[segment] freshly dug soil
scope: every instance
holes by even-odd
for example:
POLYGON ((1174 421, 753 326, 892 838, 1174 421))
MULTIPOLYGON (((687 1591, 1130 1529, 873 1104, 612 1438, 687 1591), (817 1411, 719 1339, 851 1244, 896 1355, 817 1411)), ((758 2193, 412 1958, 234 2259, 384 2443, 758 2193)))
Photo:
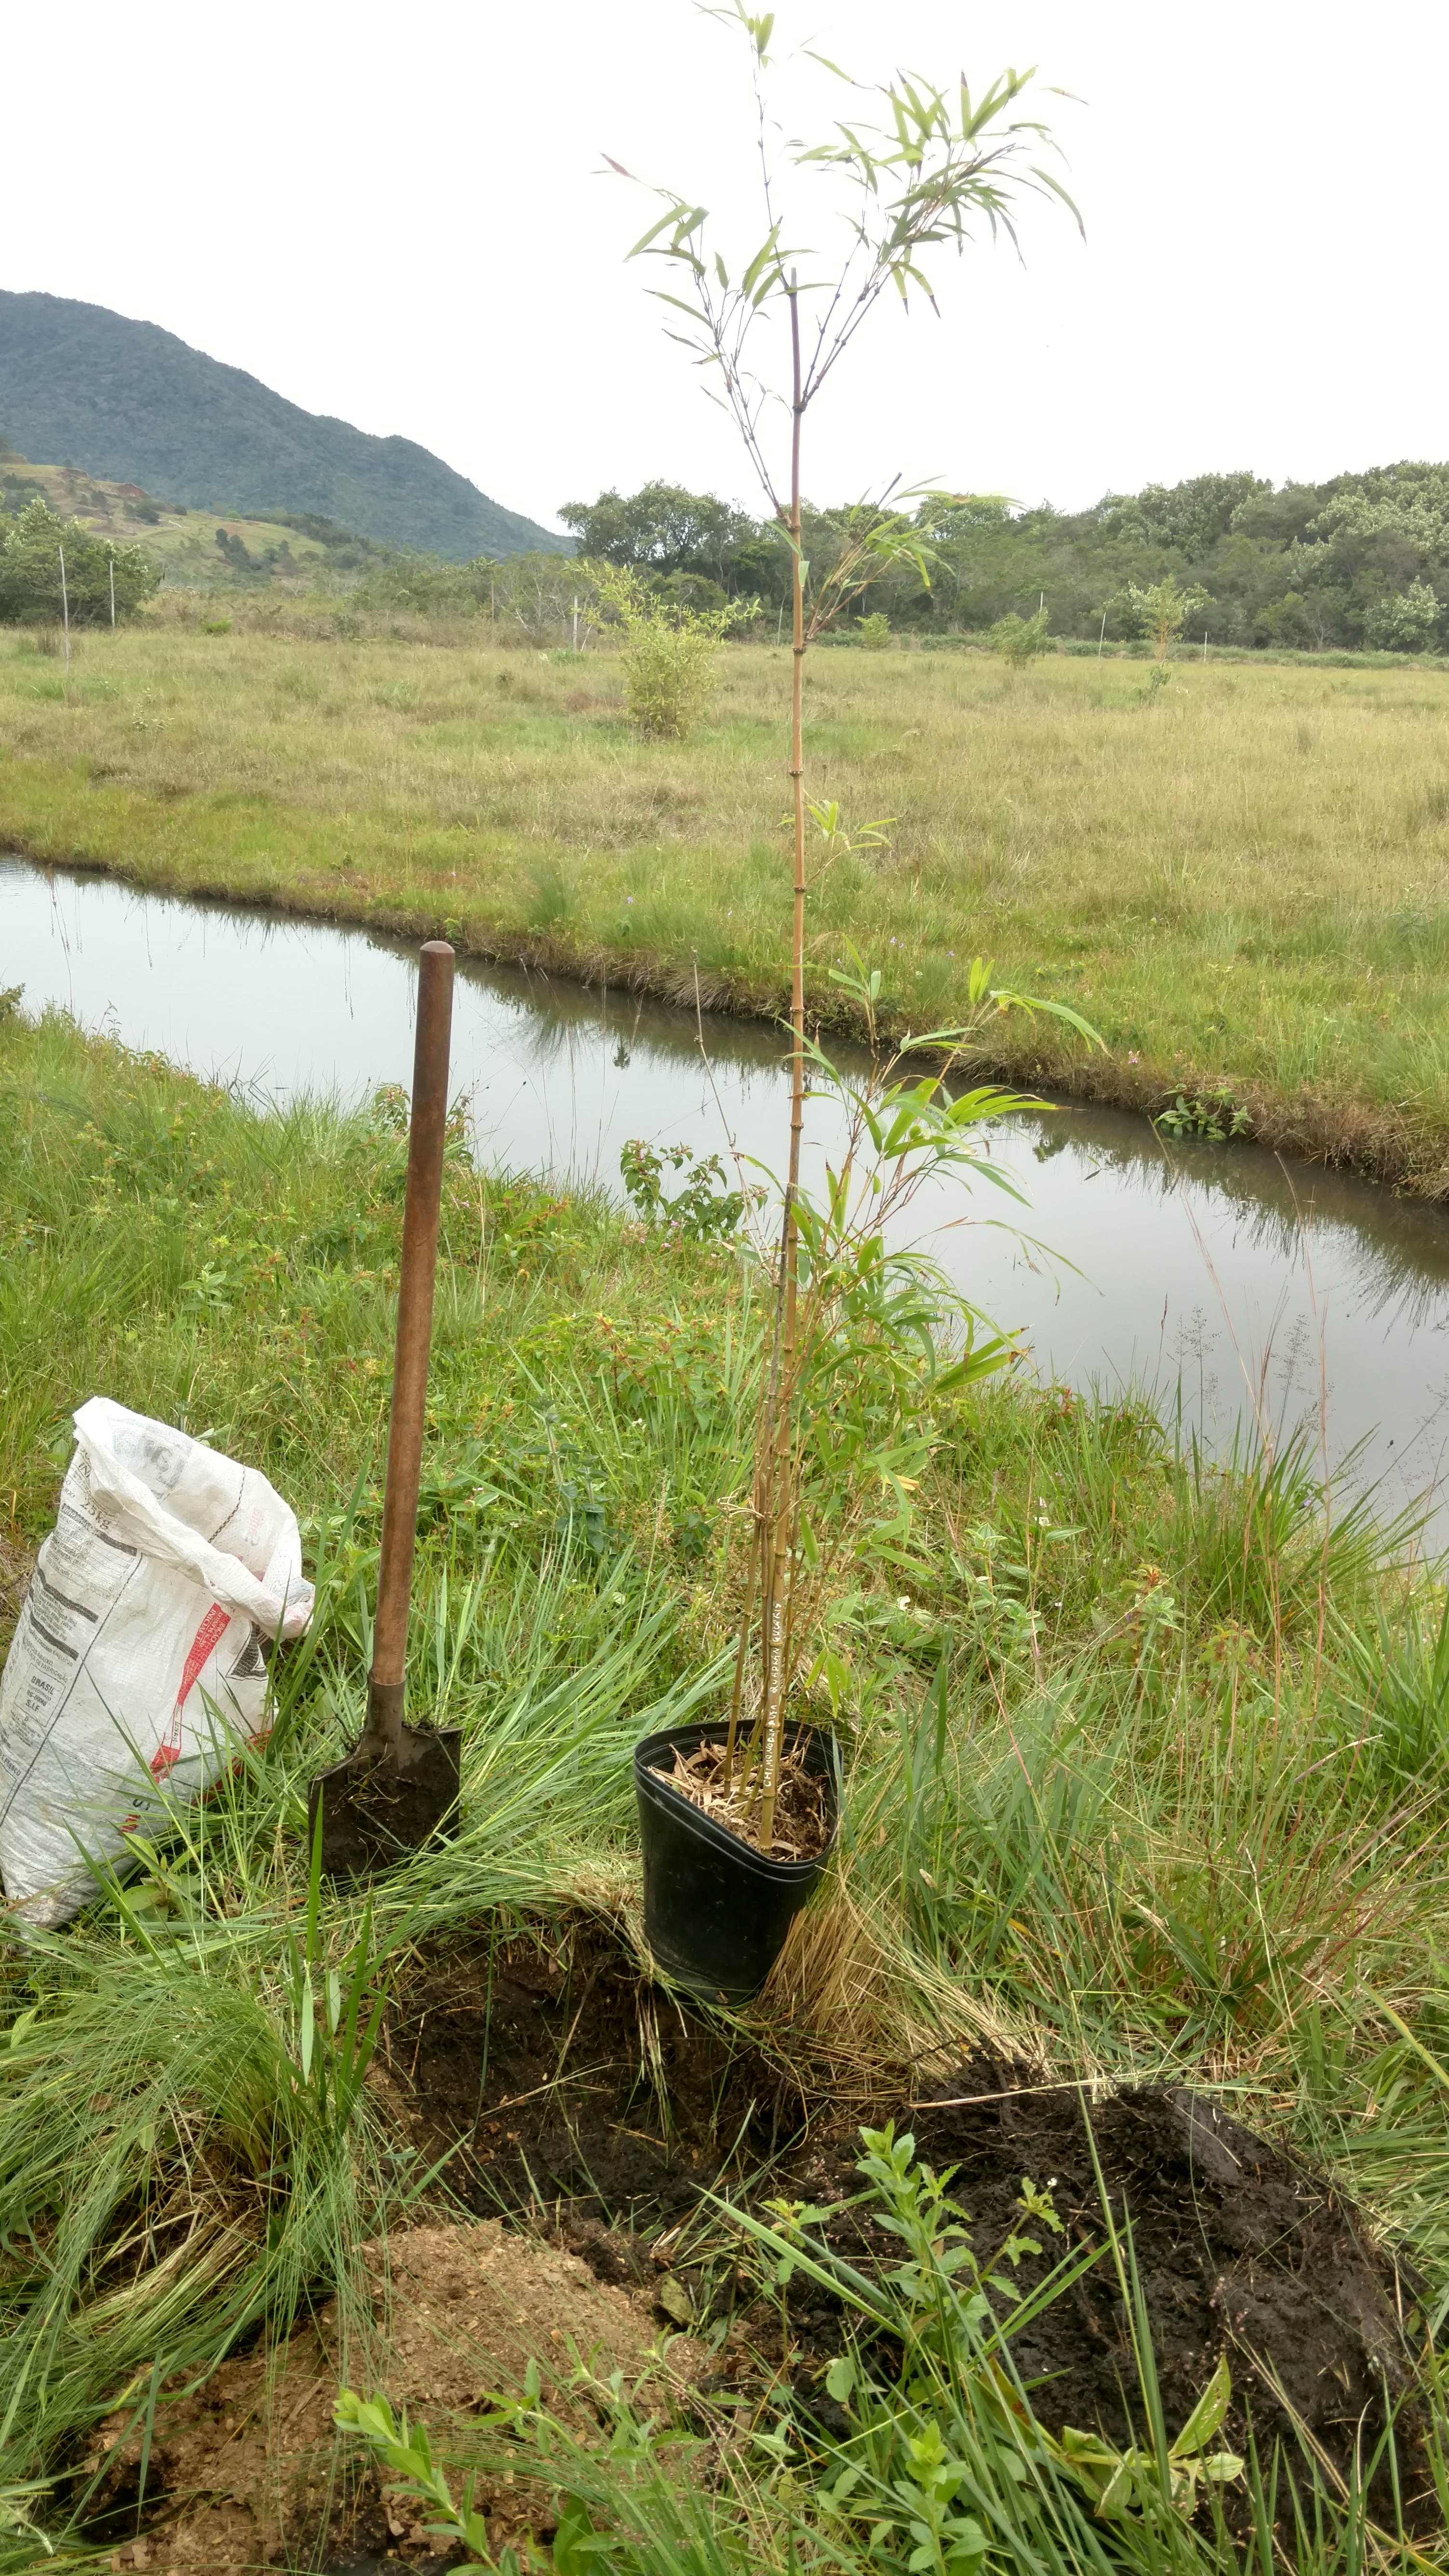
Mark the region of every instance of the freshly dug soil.
MULTIPOLYGON (((344 2370, 371 2389, 366 2355, 341 2353, 330 2305, 277 2355, 255 2351, 225 2362, 202 2389, 159 2407, 138 2537, 137 2532, 141 2436, 102 2427, 92 2464, 105 2470, 87 2520, 93 2540, 117 2539, 109 2565, 159 2576, 235 2576, 273 2564, 352 2572, 407 2566, 425 2576, 452 2564, 458 2552, 438 2554, 414 2509, 383 2487, 361 2443, 334 2433, 331 2413, 344 2370)), ((538 2359, 545 2388, 553 2391, 578 2352, 637 2381, 661 2329, 648 2301, 599 2282, 582 2261, 493 2221, 419 2226, 368 2252, 388 2330, 385 2358, 372 2357, 396 2413, 406 2407, 438 2443, 492 2391, 517 2389, 529 2356, 538 2359)), ((509 2479, 479 2494, 495 2552, 523 2527, 547 2528, 549 2499, 509 2479)), ((699 2375, 700 2355, 685 2336, 675 2335, 656 2378, 678 2397, 699 2375)))
MULTIPOLYGON (((442 1945, 394 2003, 368 2081, 426 2167, 445 2157, 442 2186, 475 2211, 393 2236, 387 2347, 347 2365, 420 2418, 441 2444, 488 2390, 518 2385, 529 2353, 548 2369, 575 2346, 634 2377, 659 2334, 695 2322, 725 2329, 712 2351, 677 2333, 667 2349, 674 2388, 757 2391, 783 2373, 823 2426, 844 2429, 822 2383, 846 2327, 838 2302, 796 2277, 782 2327, 778 2297, 758 2298, 735 2239, 705 2205, 710 2190, 811 2200, 838 2250, 864 2265, 898 2259, 898 2247, 853 2206, 861 2121, 912 2129, 924 2161, 956 2168, 955 2188, 983 2265, 1019 2226, 1022 2176, 1049 2190, 1066 2232, 1020 2267, 1029 2285, 1069 2246, 1104 2248, 1104 2257, 1014 2340, 1015 2358, 1048 2425, 1096 2426, 1118 2442, 1142 2433, 1128 2323, 1106 2240, 1094 2148, 1115 2226, 1129 2235, 1149 2315, 1169 2430, 1178 2429, 1225 2352, 1236 2392, 1225 2438, 1244 2449, 1248 2415, 1265 2458, 1277 2437, 1298 2466, 1297 2421, 1345 2479, 1398 2401, 1399 2463, 1410 2527, 1435 2526, 1408 2366, 1415 2290, 1333 2187, 1187 2089, 1160 2087, 1104 2096, 979 2056, 924 2098, 847 2099, 807 2065, 787 2069, 730 2023, 652 1985, 598 1928, 579 1927, 551 1949, 533 1940, 442 1945)), ((137 2438, 116 2441, 88 2526, 115 2566, 166 2576, 232 2576, 278 2562, 354 2576, 405 2566, 436 2576, 448 2565, 330 2422, 341 2362, 330 2309, 288 2344, 281 2374, 261 2351, 229 2360, 203 2389, 160 2410, 140 2514, 137 2438)), ((546 2537, 548 2499, 501 2489, 486 2499, 495 2549, 526 2524, 546 2537)), ((1393 2501, 1384 2475, 1371 2500, 1386 2521, 1393 2501)))
POLYGON ((781 1759, 771 1838, 767 1846, 762 1840, 758 1771, 743 1777, 738 1754, 728 1784, 725 1775, 726 1746, 706 1741, 687 1755, 676 1746, 672 1770, 660 1773, 677 1791, 719 1825, 771 1859, 795 1862, 815 1859, 823 1850, 830 1830, 824 1780, 809 1771, 797 1749, 786 1750, 781 1759))
MULTIPOLYGON (((1074 2241, 1105 2241, 1102 2195, 1091 2156, 1094 2142, 1115 2226, 1129 2233, 1148 2312, 1169 2430, 1178 2429, 1225 2352, 1239 2396, 1247 2395, 1259 2437, 1290 2436, 1295 2414, 1344 2473, 1361 2436, 1382 2424, 1385 2399, 1404 2401, 1410 2384, 1405 2329, 1415 2290, 1331 2185, 1244 2128, 1206 2098, 1179 2087, 1142 2088, 1090 2103, 1078 2087, 1054 2091, 1012 2089, 1012 2069, 976 2062, 969 2090, 1004 2098, 920 2106, 912 2118, 921 2153, 937 2166, 958 2167, 956 2189, 985 2245, 1005 2234, 1022 2174, 1053 2186, 1052 2198, 1074 2241)), ((1124 2387, 1135 2394, 1135 2374, 1116 2273, 1109 2256, 1019 2338, 1014 2349, 1024 2378, 1039 2380, 1043 2416, 1125 2432, 1124 2387)), ((1413 2409, 1400 2423, 1401 2450, 1412 2452, 1424 2431, 1413 2409)))
MULTIPOLYGON (((1093 2142, 1116 2227, 1130 2226, 1171 2433, 1180 2427, 1225 2352, 1236 2391, 1226 2437, 1243 2449, 1249 2420, 1265 2456, 1277 2437, 1298 2462, 1295 2416, 1345 2478, 1407 2391, 1414 2285, 1331 2185, 1182 2087, 1149 2088, 1090 2101, 1083 2088, 977 2057, 928 2100, 847 2101, 814 2085, 809 2068, 782 2069, 719 2020, 646 1983, 619 1951, 582 1931, 557 1956, 524 1942, 437 1962, 395 2011, 377 2077, 427 2161, 449 2152, 447 2183, 473 2207, 526 2213, 613 2283, 653 2284, 670 2315, 718 2314, 742 2297, 733 2263, 706 2265, 675 2269, 672 2246, 707 2190, 745 2187, 833 2204, 857 2191, 858 2125, 892 2116, 936 2169, 951 2165, 982 2262, 1023 2222, 1016 2204, 1023 2176, 1050 2192, 1067 2234, 1024 2261, 1019 2278, 1038 2280, 1069 2245, 1099 2245, 1103 2258, 1016 2341, 1017 2361, 1049 2426, 1098 2427, 1118 2442, 1142 2433, 1128 2324, 1107 2244, 1093 2142)), ((843 2326, 834 2302, 807 2287, 792 2297, 788 2346, 773 2303, 736 2307, 720 2358, 721 2376, 747 2384, 762 2369, 788 2368, 828 2421, 819 2383, 843 2326)), ((1420 2415, 1409 2399, 1398 2416, 1400 2475, 1411 2499, 1423 2489, 1420 2415)), ((891 2241, 846 2212, 826 2230, 851 2255, 892 2260, 891 2241)), ((1387 2476, 1374 2500, 1390 2512, 1387 2476)))

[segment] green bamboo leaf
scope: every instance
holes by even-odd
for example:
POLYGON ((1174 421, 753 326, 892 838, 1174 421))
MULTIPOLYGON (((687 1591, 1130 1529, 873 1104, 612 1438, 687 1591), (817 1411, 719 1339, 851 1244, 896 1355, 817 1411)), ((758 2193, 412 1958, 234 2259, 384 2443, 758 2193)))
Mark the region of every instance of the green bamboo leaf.
POLYGON ((1081 235, 1085 240, 1085 224, 1079 209, 1070 194, 1051 172, 1039 167, 1033 167, 1032 176, 1040 185, 1058 198, 1073 216, 1081 235))
POLYGON ((741 281, 741 294, 750 296, 767 264, 777 257, 780 227, 778 221, 748 264, 741 281))
POLYGON ((625 255, 629 260, 637 257, 654 243, 675 221, 680 200, 675 202, 635 243, 625 255))

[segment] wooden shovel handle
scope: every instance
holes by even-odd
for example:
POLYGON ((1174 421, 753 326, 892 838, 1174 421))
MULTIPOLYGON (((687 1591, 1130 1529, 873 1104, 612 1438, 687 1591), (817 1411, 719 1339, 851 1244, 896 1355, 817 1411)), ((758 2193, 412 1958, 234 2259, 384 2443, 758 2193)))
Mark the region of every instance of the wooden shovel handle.
POLYGON ((402 1252, 372 1668, 365 1739, 400 1745, 409 1597, 415 1541, 447 1112, 454 950, 446 941, 429 941, 421 949, 402 1252))

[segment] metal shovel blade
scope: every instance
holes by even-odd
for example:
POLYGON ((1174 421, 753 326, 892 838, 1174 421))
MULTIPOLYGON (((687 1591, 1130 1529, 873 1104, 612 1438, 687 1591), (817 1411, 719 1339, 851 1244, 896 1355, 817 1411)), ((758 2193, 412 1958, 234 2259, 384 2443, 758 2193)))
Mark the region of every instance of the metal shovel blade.
POLYGON ((366 1737, 348 1756, 312 1780, 309 1792, 309 1842, 315 1842, 319 1808, 321 1815, 320 1863, 323 1874, 338 1879, 369 1875, 424 1847, 448 1839, 459 1827, 461 1729, 425 1730, 402 1726, 399 1739, 381 1751, 366 1737))

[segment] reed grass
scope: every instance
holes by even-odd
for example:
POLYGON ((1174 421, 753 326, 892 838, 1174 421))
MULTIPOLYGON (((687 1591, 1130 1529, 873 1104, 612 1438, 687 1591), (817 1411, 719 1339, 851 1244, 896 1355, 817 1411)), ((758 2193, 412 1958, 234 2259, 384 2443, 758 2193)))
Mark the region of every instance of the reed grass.
MULTIPOLYGON (((362 2321, 357 2248, 426 2182, 334 2045, 303 2068, 303 1989, 329 1967, 379 1991, 421 1940, 485 1918, 507 1926, 590 1907, 630 1938, 637 1902, 629 1754, 635 1736, 719 1689, 737 1607, 736 1519, 748 1486, 760 1332, 747 1269, 732 1248, 661 1242, 598 1199, 479 1176, 459 1140, 449 1157, 409 1704, 465 1727, 465 1832, 361 1893, 308 1894, 304 1783, 357 1730, 367 1659, 403 1157, 392 1103, 349 1114, 315 1101, 268 1113, 70 1026, 0 1018, 0 1500, 7 1563, 19 1567, 49 1521, 75 1403, 101 1390, 260 1464, 302 1513, 319 1616, 281 1673, 274 1738, 70 1929, 6 1954, 0 2052, 0 2483, 43 2472, 108 2408, 144 2414, 175 2374, 205 2371, 248 2326, 334 2290, 362 2321)), ((1175 1448, 1147 1407, 1007 1382, 938 1402, 912 1578, 845 1580, 829 1607, 830 1683, 849 1753, 848 1831, 834 1890, 782 1961, 768 2036, 889 2091, 908 2056, 958 2054, 976 2035, 1075 2071, 1164 2075, 1220 2090, 1246 2122, 1304 2146, 1357 2191, 1423 2269, 1431 2314, 1449 2310, 1449 1906, 1438 1858, 1449 1813, 1442 1594, 1407 1532, 1328 1508, 1301 1450, 1210 1463, 1175 1448)))
MULTIPOLYGON (((1439 670, 1182 664, 1149 703, 1138 665, 1051 656, 1019 674, 985 653, 836 651, 814 656, 808 690, 817 784, 850 824, 893 815, 890 850, 838 859, 810 902, 813 1003, 829 1012, 826 971, 845 932, 886 971, 894 1017, 936 1024, 958 1011, 971 954, 994 955, 1005 979, 1078 1005, 1107 1036, 1111 1060, 1077 1063, 1043 1024, 1001 1034, 1000 1071, 1044 1070, 1110 1097, 1158 1108, 1184 1087, 1224 1081, 1266 1142, 1353 1161, 1437 1195, 1449 1184, 1449 682, 1439 670)), ((331 610, 308 631, 207 632, 179 621, 86 638, 70 691, 23 637, 0 650, 0 841, 41 858, 100 864, 141 883, 449 934, 480 953, 527 957, 693 997, 696 962, 706 1000, 776 1011, 787 990, 788 910, 780 655, 759 646, 724 648, 709 717, 687 743, 641 742, 626 723, 620 665, 606 656, 491 649, 468 628, 339 634, 331 610)))

